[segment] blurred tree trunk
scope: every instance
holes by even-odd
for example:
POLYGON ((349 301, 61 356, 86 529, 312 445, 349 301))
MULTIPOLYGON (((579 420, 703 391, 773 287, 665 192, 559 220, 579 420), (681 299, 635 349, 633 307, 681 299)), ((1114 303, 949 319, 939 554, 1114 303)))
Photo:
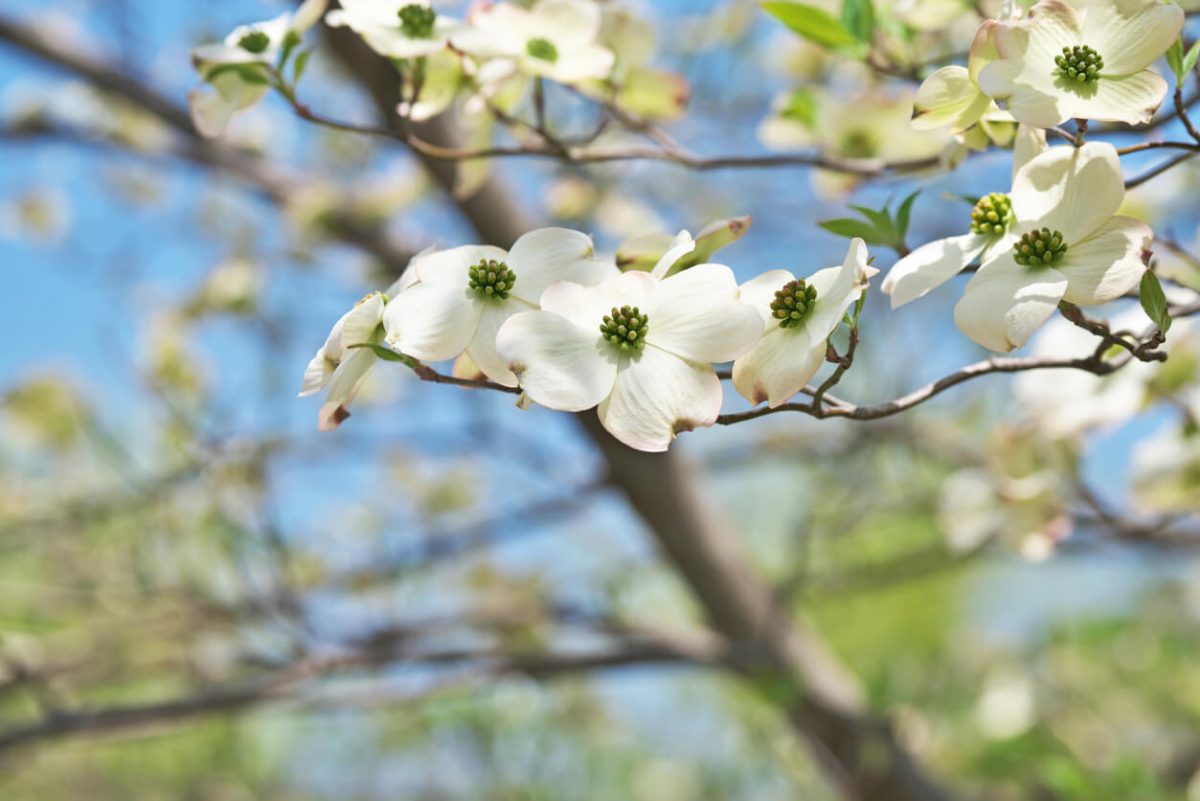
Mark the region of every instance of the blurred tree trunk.
MULTIPOLYGON (((859 801, 941 801, 952 797, 905 752, 886 721, 871 716, 865 709, 858 683, 837 661, 821 641, 776 604, 769 587, 755 576, 736 536, 709 507, 689 469, 672 453, 652 454, 633 451, 615 440, 600 426, 594 412, 578 416, 583 429, 607 461, 610 484, 619 489, 656 538, 661 549, 693 591, 711 623, 744 656, 738 667, 743 674, 778 689, 781 685, 794 691, 773 694, 799 736, 807 743, 828 780, 847 798, 859 801)), ((456 204, 483 242, 506 247, 537 224, 525 217, 516 200, 494 179, 468 199, 452 199, 456 165, 417 154, 429 173, 456 204)), ((389 127, 401 124, 394 110, 400 97, 398 76, 390 64, 367 49, 360 39, 343 30, 327 30, 328 38, 339 60, 370 95, 389 127)), ((443 117, 413 126, 413 131, 427 141, 446 147, 461 147, 460 138, 443 117)))

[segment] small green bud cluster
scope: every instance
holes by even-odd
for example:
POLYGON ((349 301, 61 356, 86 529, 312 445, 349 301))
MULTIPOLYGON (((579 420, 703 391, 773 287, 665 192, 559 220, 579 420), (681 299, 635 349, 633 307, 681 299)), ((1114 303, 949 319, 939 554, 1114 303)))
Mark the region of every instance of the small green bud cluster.
POLYGON ((1036 267, 1049 265, 1061 261, 1068 249, 1060 232, 1044 228, 1023 234, 1019 241, 1014 244, 1014 259, 1019 265, 1036 267))
POLYGON ((401 30, 404 35, 410 38, 431 38, 436 18, 436 13, 432 8, 418 4, 413 3, 400 8, 398 13, 401 23, 401 30))
POLYGON ((270 37, 263 31, 256 30, 248 33, 242 36, 238 43, 239 48, 255 54, 262 54, 270 45, 270 37))
POLYGON ((1100 79, 1104 63, 1102 57, 1093 49, 1086 45, 1077 45, 1072 47, 1062 47, 1062 54, 1055 58, 1058 74, 1069 80, 1082 84, 1093 84, 1100 79))
POLYGON ((557 62, 559 55, 557 49, 553 43, 544 38, 535 38, 529 40, 526 45, 526 51, 529 56, 552 63, 557 62))
POLYGON ((780 327, 786 328, 799 324, 811 310, 817 298, 817 290, 803 279, 796 279, 789 282, 776 292, 770 306, 773 317, 779 321, 780 327))
POLYGON ((1011 200, 1006 194, 993 192, 981 198, 974 207, 971 213, 970 229, 972 233, 988 235, 1002 235, 1013 218, 1011 200))
POLYGON ((626 305, 619 308, 613 307, 609 315, 604 316, 600 329, 603 339, 625 352, 641 352, 645 346, 645 338, 648 332, 648 318, 646 314, 641 313, 638 307, 626 305))
POLYGON ((469 288, 474 290, 486 297, 492 297, 503 300, 508 298, 517 278, 514 272, 507 267, 506 263, 492 259, 482 261, 478 264, 469 268, 469 288))

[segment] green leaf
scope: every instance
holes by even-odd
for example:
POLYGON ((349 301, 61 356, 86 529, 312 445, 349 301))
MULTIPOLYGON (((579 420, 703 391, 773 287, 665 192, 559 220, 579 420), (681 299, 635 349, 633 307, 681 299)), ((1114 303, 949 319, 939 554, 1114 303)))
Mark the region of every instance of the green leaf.
POLYGON ((786 104, 780 112, 780 116, 784 119, 799 122, 810 130, 815 126, 817 114, 817 102, 813 93, 809 89, 801 88, 791 93, 786 104))
POLYGON ((879 210, 875 210, 868 207, 856 205, 850 205, 850 207, 861 214, 871 222, 879 231, 884 232, 893 231, 894 229, 891 217, 886 208, 879 210))
POLYGON ((1183 59, 1182 68, 1182 73, 1184 77, 1192 73, 1200 59, 1200 40, 1197 40, 1183 59))
POLYGON ((1177 81, 1181 82, 1187 73, 1183 68, 1183 41, 1181 36, 1171 46, 1166 53, 1166 59, 1176 77, 1177 81))
POLYGON ((418 362, 410 357, 396 352, 380 344, 374 343, 363 343, 347 346, 350 348, 369 348, 381 359, 385 361, 403 363, 410 367, 415 367, 418 362))
POLYGON ((843 0, 841 8, 841 20, 846 29, 856 37, 860 42, 871 43, 875 27, 875 17, 871 0, 843 0))
POLYGON ((1139 297, 1141 304, 1147 315, 1158 328, 1164 334, 1170 329, 1171 319, 1166 298, 1160 283, 1153 272, 1147 271, 1142 277, 1139 290, 1139 297))
POLYGON ((902 201, 897 211, 895 222, 895 229, 899 240, 902 241, 906 238, 909 227, 912 207, 921 190, 915 191, 902 201))
POLYGON ((311 55, 313 51, 311 47, 300 51, 297 55, 292 66, 292 80, 293 86, 299 83, 307 67, 311 55))
POLYGON ((842 25, 840 21, 828 12, 818 7, 788 0, 778 0, 771 2, 765 2, 761 5, 764 11, 777 19, 794 32, 806 39, 820 45, 832 48, 845 48, 859 44, 858 39, 842 25))
POLYGON ((820 227, 836 235, 848 238, 862 238, 867 244, 882 245, 891 245, 892 237, 890 231, 881 231, 866 221, 850 218, 838 218, 817 223, 820 227))

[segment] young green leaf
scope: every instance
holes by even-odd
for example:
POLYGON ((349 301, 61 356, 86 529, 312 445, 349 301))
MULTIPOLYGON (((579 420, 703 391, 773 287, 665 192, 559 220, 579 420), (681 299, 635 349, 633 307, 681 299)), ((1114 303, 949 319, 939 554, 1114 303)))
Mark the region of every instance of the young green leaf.
POLYGON ((871 0, 843 0, 841 8, 841 20, 846 29, 851 33, 861 42, 869 44, 872 39, 875 27, 875 17, 871 0))
POLYGON ((1190 74, 1196 67, 1198 61, 1200 61, 1200 39, 1192 46, 1183 59, 1182 66, 1182 75, 1185 77, 1190 74))
POLYGON ((876 245, 890 245, 892 241, 891 231, 881 231, 867 221, 850 218, 838 218, 818 223, 820 227, 836 235, 848 238, 861 237, 866 243, 876 245))
POLYGON ((1182 82, 1187 73, 1183 67, 1183 41, 1181 36, 1171 46, 1166 53, 1166 59, 1178 82, 1182 82))
POLYGON ((904 199, 897 210, 894 227, 900 241, 903 242, 907 235, 909 227, 911 215, 911 210, 915 200, 920 193, 919 189, 904 199))
POLYGON ((788 0, 777 0, 762 3, 763 10, 777 19, 797 34, 817 44, 832 48, 843 48, 857 45, 859 41, 838 19, 822 8, 788 0))
POLYGON ((292 81, 293 85, 298 84, 302 77, 306 69, 313 51, 310 47, 299 52, 296 56, 292 66, 292 81))
POLYGON ((1139 297, 1142 307, 1148 316, 1164 335, 1169 329, 1172 321, 1170 315, 1166 297, 1159 281, 1153 272, 1147 271, 1142 277, 1139 290, 1139 297))
POLYGON ((363 343, 347 346, 350 348, 367 348, 373 351, 381 360, 392 362, 400 362, 405 364, 410 367, 415 367, 418 363, 410 357, 392 350, 380 344, 374 343, 363 343))

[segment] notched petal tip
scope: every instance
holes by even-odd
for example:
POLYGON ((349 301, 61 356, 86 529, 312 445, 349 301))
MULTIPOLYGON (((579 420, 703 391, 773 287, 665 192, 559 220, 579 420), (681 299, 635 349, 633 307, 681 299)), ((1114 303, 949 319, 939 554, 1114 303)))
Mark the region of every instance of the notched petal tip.
POLYGON ((351 416, 349 411, 343 404, 326 404, 320 409, 318 424, 318 430, 322 432, 330 432, 335 430, 347 419, 351 416))

